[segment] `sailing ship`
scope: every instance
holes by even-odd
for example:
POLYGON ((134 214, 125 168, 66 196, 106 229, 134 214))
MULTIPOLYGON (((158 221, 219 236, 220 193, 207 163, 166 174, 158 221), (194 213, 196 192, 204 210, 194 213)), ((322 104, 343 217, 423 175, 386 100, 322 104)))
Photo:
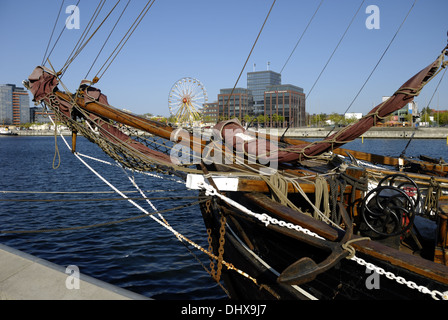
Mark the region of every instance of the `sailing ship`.
MULTIPOLYGON (((344 144, 357 138, 389 115, 412 101, 426 85, 448 65, 446 46, 433 62, 409 79, 388 99, 374 108, 357 122, 341 129, 321 141, 310 142, 247 130, 237 119, 220 122, 206 136, 202 130, 186 129, 141 117, 111 106, 106 96, 96 85, 98 79, 83 80, 73 94, 60 81, 66 66, 57 72, 53 67, 37 66, 23 84, 33 95, 33 101, 54 113, 55 121, 66 125, 72 132, 71 151, 77 155, 76 141, 79 134, 96 144, 109 156, 124 167, 137 171, 174 175, 184 180, 187 187, 198 192, 201 199, 200 209, 207 231, 208 249, 201 248, 210 258, 210 275, 219 283, 223 282, 230 297, 236 299, 448 299, 448 167, 444 161, 422 156, 419 160, 407 158, 403 155, 397 158, 359 152, 342 148, 344 144)), ((152 6, 149 0, 142 13, 152 6)), ((177 232, 178 239, 188 240, 177 232)), ((81 42, 79 51, 86 45, 81 42)), ((74 53, 72 61, 80 51, 74 53)))
POLYGON ((33 93, 35 103, 41 103, 54 112, 56 119, 72 130, 72 151, 76 153, 76 138, 79 133, 101 147, 110 157, 128 168, 139 171, 150 171, 182 177, 190 189, 199 190, 200 197, 209 197, 200 206, 210 246, 207 252, 211 260, 210 272, 217 282, 223 280, 231 298, 260 299, 448 299, 448 197, 446 193, 448 187, 447 168, 445 162, 423 157, 419 159, 394 158, 342 149, 344 144, 360 136, 385 117, 409 103, 446 65, 447 45, 436 60, 407 81, 386 101, 375 107, 359 121, 342 129, 321 141, 309 142, 272 135, 264 135, 245 129, 237 119, 220 122, 213 129, 210 137, 131 114, 110 106, 105 95, 91 82, 83 81, 75 94, 59 90, 59 73, 39 65, 23 84, 33 93), (422 227, 431 228, 431 238, 423 234, 422 227))

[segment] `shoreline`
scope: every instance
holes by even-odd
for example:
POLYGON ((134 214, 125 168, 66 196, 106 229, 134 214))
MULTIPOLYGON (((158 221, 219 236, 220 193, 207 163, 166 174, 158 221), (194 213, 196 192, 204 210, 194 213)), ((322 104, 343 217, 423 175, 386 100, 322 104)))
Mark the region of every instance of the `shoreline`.
MULTIPOLYGON (((361 136, 358 138, 370 138, 393 139, 407 139, 413 137, 415 139, 448 139, 448 127, 415 128, 402 128, 398 127, 396 128, 372 128, 361 136)), ((338 130, 331 131, 331 128, 312 128, 306 127, 304 128, 291 128, 286 131, 285 137, 292 138, 323 138, 338 131, 338 130)), ((19 131, 14 131, 20 136, 54 136, 54 130, 21 130, 19 131)), ((262 128, 257 130, 251 127, 248 131, 253 131, 265 134, 267 133, 273 135, 282 136, 285 130, 284 128, 276 129, 268 129, 262 128)), ((63 130, 62 135, 67 136, 71 136, 71 131, 67 130, 63 130)))
MULTIPOLYGON (((391 128, 374 127, 359 137, 357 138, 390 139, 407 139, 413 137, 415 139, 448 139, 448 127, 415 128, 404 127, 404 128, 399 127, 391 128)), ((291 128, 286 131, 284 136, 290 138, 324 138, 337 132, 340 128, 335 129, 337 130, 332 130, 332 128, 291 128)), ((279 136, 282 136, 286 129, 281 129, 273 129, 269 130, 263 129, 256 130, 260 133, 266 133, 279 136)))

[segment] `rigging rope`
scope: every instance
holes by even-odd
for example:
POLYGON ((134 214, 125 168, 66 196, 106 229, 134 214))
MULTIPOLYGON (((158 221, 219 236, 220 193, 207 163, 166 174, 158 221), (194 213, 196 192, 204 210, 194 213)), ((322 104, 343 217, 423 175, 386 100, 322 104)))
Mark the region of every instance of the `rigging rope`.
POLYGON ((306 32, 312 21, 316 15, 324 0, 321 0, 316 10, 311 18, 308 23, 302 34, 296 44, 288 58, 285 63, 280 72, 280 75, 284 69, 295 51, 297 47, 301 41, 303 37, 306 32))
POLYGON ((445 69, 433 93, 430 100, 427 105, 427 107, 428 109, 434 97, 436 92, 437 92, 440 85, 443 79, 448 68, 445 68, 445 69))
POLYGON ((46 50, 43 57, 41 65, 45 65, 44 64, 47 58, 49 58, 49 55, 48 57, 46 56, 55 30, 64 4, 65 0, 63 0, 61 3, 58 14, 53 27, 49 40, 47 45, 46 50))
POLYGON ((80 38, 80 39, 69 57, 63 67, 61 68, 60 73, 65 73, 65 72, 71 64, 82 51, 85 47, 99 30, 109 17, 115 9, 121 0, 118 0, 118 1, 115 5, 109 12, 103 20, 95 30, 86 41, 80 43, 80 40, 87 37, 88 33, 93 25, 93 24, 96 19, 102 8, 102 6, 97 8, 98 12, 95 17, 95 12, 94 14, 89 22, 88 26, 84 31, 80 38), (73 52, 76 48, 77 46, 78 48, 74 54, 73 52))
POLYGON ((261 34, 262 31, 269 17, 274 5, 276 1, 277 0, 274 0, 266 17, 258 34, 254 43, 246 60, 240 73, 230 94, 225 108, 228 108, 229 106, 230 100, 235 89, 238 83, 241 76, 245 69, 249 59, 261 34))
POLYGON ((350 104, 345 111, 344 114, 348 112, 348 111, 351 107, 369 80, 382 60, 386 53, 389 49, 392 43, 395 39, 404 24, 418 0, 415 0, 404 19, 397 30, 386 48, 380 58, 367 78, 363 84, 350 104))
POLYGON ((308 94, 306 98, 310 98, 309 97, 313 89, 319 80, 321 76, 325 70, 338 48, 345 36, 353 22, 358 13, 363 5, 365 1, 366 0, 363 0, 360 5, 358 9, 354 15, 348 26, 343 34, 335 48, 327 61, 319 75, 315 81, 308 94))
POLYGON ((175 200, 183 200, 202 199, 201 197, 193 196, 186 196, 164 197, 149 197, 143 196, 141 197, 137 197, 129 198, 131 197, 123 198, 99 198, 85 199, 87 198, 79 199, 0 199, 0 202, 90 202, 111 201, 134 200, 146 200, 144 201, 153 200, 168 200, 166 201, 175 200))
MULTIPOLYGON (((97 224, 86 226, 82 226, 66 228, 39 230, 34 230, 0 231, 0 233, 36 233, 60 231, 77 230, 114 224, 130 221, 149 216, 150 217, 175 235, 180 242, 193 254, 197 261, 199 260, 195 254, 187 247, 187 243, 210 257, 212 259, 217 260, 220 258, 208 251, 201 246, 186 237, 178 232, 172 227, 168 223, 160 214, 163 212, 172 211, 186 207, 202 203, 211 200, 208 198, 173 208, 160 211, 157 211, 155 207, 150 203, 155 211, 156 212, 150 213, 138 205, 120 191, 78 156, 77 152, 72 153, 92 172, 97 176, 117 193, 127 200, 144 213, 145 214, 139 216, 97 224), (154 216, 155 214, 159 215, 163 221, 159 220, 154 216)), ((229 270, 235 271, 253 282, 257 285, 259 285, 256 279, 252 277, 248 274, 222 259, 219 261, 229 270)), ((63 140, 69 150, 72 150, 62 133, 60 133, 63 140)), ((145 197, 141 190, 129 176, 128 176, 139 192, 145 197)), ((201 262, 200 263, 209 274, 210 273, 201 262)), ((54 121, 50 115, 51 122, 56 126, 54 121)), ((221 287, 227 294, 227 290, 218 283, 221 287)), ((123 170, 125 169, 122 165, 123 170)))
POLYGON ((154 4, 155 0, 149 0, 136 19, 127 32, 123 37, 109 57, 105 62, 101 68, 100 68, 95 77, 96 81, 95 82, 99 80, 109 68, 123 48, 138 26, 146 15, 149 10, 152 6, 154 4), (107 62, 111 59, 111 60, 108 65, 107 62), (117 51, 115 55, 114 56, 115 51, 117 51), (101 75, 99 75, 101 71, 102 71, 101 75), (105 68, 104 71, 103 70, 102 72, 103 68, 105 68), (120 46, 121 43, 121 48, 120 46), (107 67, 106 66, 107 63, 107 67))
MULTIPOLYGON (((44 55, 44 59, 42 63, 44 66, 44 64, 50 57, 55 48, 61 37, 63 33, 66 28, 66 27, 65 23, 61 31, 52 48, 50 52, 46 58, 44 55)), ((78 0, 77 4, 75 6, 77 7, 79 5, 80 1, 81 0, 78 0)))
POLYGON ((96 62, 99 57, 105 46, 109 40, 115 29, 121 19, 129 4, 131 0, 128 0, 127 4, 126 5, 120 15, 111 31, 108 36, 103 45, 99 51, 90 68, 85 76, 86 80, 89 74, 96 62))
MULTIPOLYGON (((75 53, 78 54, 81 50, 82 45, 90 31, 93 25, 105 4, 105 0, 101 0, 92 15, 89 21, 83 31, 72 51, 70 55, 68 56, 66 64, 70 61, 75 59, 75 53)), ((65 65, 61 68, 64 69, 65 65)))

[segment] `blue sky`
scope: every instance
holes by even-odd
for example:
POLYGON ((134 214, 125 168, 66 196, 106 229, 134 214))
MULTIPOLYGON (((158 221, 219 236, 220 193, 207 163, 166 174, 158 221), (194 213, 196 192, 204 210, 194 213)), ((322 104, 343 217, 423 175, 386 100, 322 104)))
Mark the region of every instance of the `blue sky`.
MULTIPOLYGON (((209 102, 215 101, 220 88, 233 88, 273 1, 269 0, 156 0, 145 18, 117 58, 97 85, 107 97, 111 105, 138 113, 169 114, 168 95, 173 83, 184 77, 193 77, 201 81, 207 89, 209 102)), ((282 72, 282 83, 300 86, 308 94, 359 7, 361 8, 337 50, 307 100, 307 113, 344 113, 378 61, 413 4, 415 0, 325 0, 290 60, 282 72), (368 5, 376 5, 379 9, 380 29, 368 29, 365 22, 371 14, 365 12, 368 5)), ((381 101, 381 97, 390 95, 410 77, 433 61, 447 43, 448 19, 448 0, 419 0, 368 83, 348 111, 365 113, 381 101)), ((19 85, 42 61, 61 2, 56 0, 22 1, 0 0, 0 26, 2 47, 0 51, 0 83, 13 83, 19 85)), ((237 87, 246 87, 246 73, 252 71, 255 62, 257 71, 265 70, 269 60, 271 70, 280 72, 321 0, 277 0, 237 87)), ((127 0, 122 0, 114 13, 75 61, 69 67, 62 80, 69 90, 74 91, 85 76, 127 0)), ((62 67, 88 22, 99 1, 81 0, 79 4, 80 29, 65 29, 50 58, 56 70, 62 67)), ((97 71, 147 1, 133 0, 92 70, 97 71)), ((430 107, 437 109, 448 109, 448 74, 441 83, 430 107)), ((426 107, 440 78, 431 82, 416 99, 420 109, 426 107)), ((59 35, 69 14, 64 12, 67 6, 76 4, 78 0, 65 0, 53 41, 59 35)), ((117 1, 108 1, 99 17, 103 17, 117 1)))

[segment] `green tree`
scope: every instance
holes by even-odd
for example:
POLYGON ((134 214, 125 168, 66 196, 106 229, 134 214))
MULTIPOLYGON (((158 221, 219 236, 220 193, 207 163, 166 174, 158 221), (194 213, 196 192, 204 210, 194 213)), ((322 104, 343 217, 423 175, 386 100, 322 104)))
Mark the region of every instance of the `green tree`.
POLYGON ((271 119, 273 123, 273 127, 278 127, 279 115, 277 114, 272 114, 271 117, 271 119))
POLYGON ((320 126, 322 126, 327 119, 327 117, 325 113, 320 113, 322 114, 313 114, 311 117, 311 125, 320 126))
POLYGON ((334 125, 343 124, 344 120, 344 116, 336 113, 333 113, 328 116, 328 120, 332 121, 332 122, 334 125))
POLYGON ((285 127, 284 126, 285 117, 283 115, 279 115, 278 118, 278 120, 281 125, 281 127, 285 127))

